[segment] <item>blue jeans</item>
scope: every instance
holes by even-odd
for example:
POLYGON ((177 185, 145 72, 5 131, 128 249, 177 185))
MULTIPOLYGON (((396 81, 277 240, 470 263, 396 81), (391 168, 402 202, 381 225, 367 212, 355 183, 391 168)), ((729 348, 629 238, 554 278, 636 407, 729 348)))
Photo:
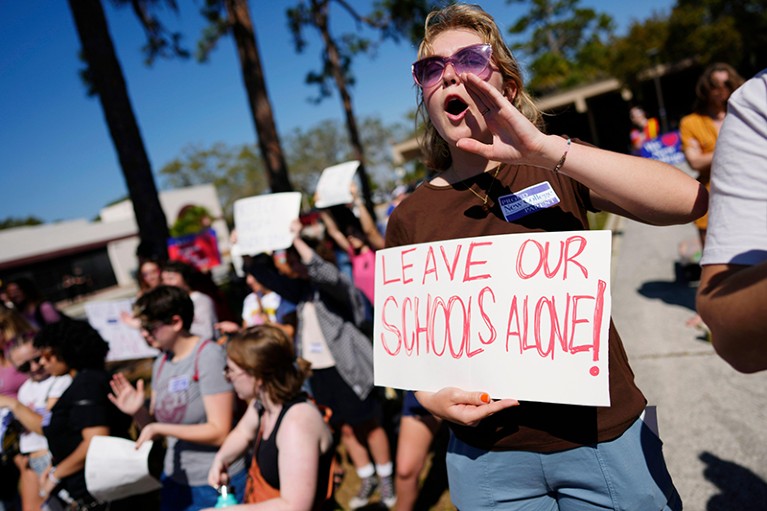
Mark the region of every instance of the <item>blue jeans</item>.
MULTIPOLYGON (((219 495, 216 489, 208 485, 191 486, 180 483, 163 474, 161 478, 162 487, 160 498, 160 511, 197 511, 205 508, 214 507, 219 495)), ((234 487, 238 502, 243 503, 245 486, 247 477, 247 469, 243 469, 238 473, 230 477, 230 485, 234 487)))
POLYGON ((619 437, 611 441, 553 453, 539 453, 523 451, 488 451, 472 447, 451 436, 447 457, 449 484, 452 501, 460 510, 568 511, 601 510, 645 511, 653 510, 676 511, 682 510, 682 503, 665 465, 662 452, 662 441, 639 419, 619 437))

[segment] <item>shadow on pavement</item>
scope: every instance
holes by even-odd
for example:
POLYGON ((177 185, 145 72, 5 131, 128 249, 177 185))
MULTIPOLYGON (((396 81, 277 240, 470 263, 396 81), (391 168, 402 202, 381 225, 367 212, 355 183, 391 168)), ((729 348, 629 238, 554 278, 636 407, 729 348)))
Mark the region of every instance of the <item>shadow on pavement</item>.
POLYGON ((707 504, 706 511, 763 511, 767 502, 767 483, 749 469, 732 462, 724 460, 705 450, 699 457, 706 465, 703 471, 704 477, 719 489, 720 493, 711 497, 707 504))
POLYGON ((696 287, 691 287, 687 282, 673 281, 649 281, 644 283, 636 290, 643 296, 652 299, 658 299, 668 304, 683 306, 695 312, 695 301, 696 287))

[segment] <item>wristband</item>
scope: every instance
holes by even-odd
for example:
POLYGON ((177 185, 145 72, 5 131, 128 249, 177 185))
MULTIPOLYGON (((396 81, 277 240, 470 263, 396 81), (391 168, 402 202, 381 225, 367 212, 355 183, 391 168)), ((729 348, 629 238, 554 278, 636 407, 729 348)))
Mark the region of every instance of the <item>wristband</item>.
POLYGON ((56 485, 58 485, 61 481, 60 479, 55 476, 55 471, 57 470, 57 466, 53 466, 49 472, 48 475, 48 479, 56 485))
POLYGON ((560 159, 554 168, 553 171, 554 174, 557 174, 563 166, 566 160, 567 155, 569 151, 571 144, 571 140, 569 137, 566 142, 566 147, 564 152, 560 159))

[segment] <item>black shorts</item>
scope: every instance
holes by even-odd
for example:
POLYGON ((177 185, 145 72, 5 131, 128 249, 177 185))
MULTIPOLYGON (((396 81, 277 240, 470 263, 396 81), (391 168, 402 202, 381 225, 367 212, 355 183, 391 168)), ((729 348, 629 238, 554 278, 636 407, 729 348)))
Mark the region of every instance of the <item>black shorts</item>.
POLYGON ((331 425, 337 432, 342 423, 354 426, 373 419, 380 419, 381 413, 381 405, 374 388, 363 401, 341 377, 335 367, 325 369, 313 370, 309 381, 313 397, 318 404, 329 407, 333 413, 330 420, 331 425))

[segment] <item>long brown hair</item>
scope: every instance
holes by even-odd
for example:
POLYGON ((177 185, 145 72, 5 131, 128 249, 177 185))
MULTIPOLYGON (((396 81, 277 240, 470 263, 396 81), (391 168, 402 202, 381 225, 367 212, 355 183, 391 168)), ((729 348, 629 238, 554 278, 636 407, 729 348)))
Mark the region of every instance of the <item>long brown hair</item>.
MULTIPOLYGON (((427 16, 425 23, 425 34, 418 51, 419 60, 433 53, 432 42, 437 35, 447 30, 462 29, 476 32, 482 40, 492 46, 492 59, 503 79, 504 94, 516 108, 541 130, 543 127, 542 114, 524 88, 522 73, 516 60, 504 42, 499 29, 492 16, 477 5, 461 4, 455 4, 433 11, 427 16)), ((452 162, 447 143, 443 140, 430 120, 424 101, 423 91, 419 89, 417 119, 422 118, 424 125, 424 134, 420 141, 426 165, 432 169, 441 171, 449 168, 452 162)))
POLYGON ((247 373, 254 377, 262 380, 264 389, 272 401, 276 403, 283 403, 289 401, 300 394, 303 383, 310 373, 310 363, 300 358, 296 358, 293 344, 285 332, 277 327, 269 325, 259 325, 242 330, 227 343, 227 356, 247 373))
POLYGON ((695 92, 696 98, 693 109, 697 113, 705 114, 708 107, 708 103, 711 92, 714 87, 714 83, 712 77, 714 73, 724 71, 728 73, 728 78, 724 85, 729 89, 730 94, 744 83, 744 79, 731 65, 721 62, 717 62, 709 65, 700 76, 696 84, 695 92))

